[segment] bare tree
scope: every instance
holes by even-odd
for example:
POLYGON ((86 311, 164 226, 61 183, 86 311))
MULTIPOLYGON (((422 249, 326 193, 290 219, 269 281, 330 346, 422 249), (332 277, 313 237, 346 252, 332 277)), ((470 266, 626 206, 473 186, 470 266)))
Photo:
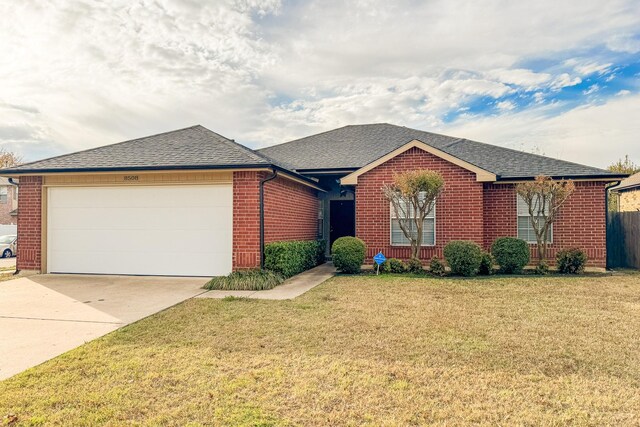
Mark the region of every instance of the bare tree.
POLYGON ((385 184, 382 189, 384 196, 391 204, 400 228, 411 245, 411 257, 419 260, 420 249, 422 244, 424 221, 433 209, 436 200, 444 187, 444 181, 441 175, 437 172, 429 170, 416 170, 395 174, 392 184, 385 184))
POLYGON ((9 151, 4 148, 0 148, 0 168, 6 168, 18 165, 22 162, 22 157, 14 152, 9 151))
POLYGON ((540 267, 545 265, 546 254, 551 226, 556 220, 561 207, 575 190, 575 184, 570 180, 554 180, 548 176, 540 175, 534 181, 519 183, 516 186, 517 193, 524 201, 528 207, 529 216, 532 227, 535 234, 537 243, 538 263, 540 267))

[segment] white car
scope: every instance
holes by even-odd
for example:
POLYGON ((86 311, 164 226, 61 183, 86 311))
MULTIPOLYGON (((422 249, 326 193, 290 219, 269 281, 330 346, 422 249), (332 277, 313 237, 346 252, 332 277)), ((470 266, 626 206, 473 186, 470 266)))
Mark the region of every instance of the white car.
POLYGON ((5 235, 0 237, 0 253, 3 258, 9 258, 15 256, 17 249, 17 235, 5 235))

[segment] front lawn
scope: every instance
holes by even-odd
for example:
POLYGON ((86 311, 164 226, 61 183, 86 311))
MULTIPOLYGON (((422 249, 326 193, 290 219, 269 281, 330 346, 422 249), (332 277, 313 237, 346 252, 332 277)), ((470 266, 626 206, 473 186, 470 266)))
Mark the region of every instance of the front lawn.
POLYGON ((0 384, 0 419, 14 413, 18 424, 112 425, 133 424, 168 425, 235 425, 258 426, 283 425, 321 426, 328 425, 637 425, 640 415, 640 275, 601 277, 494 277, 486 279, 416 279, 388 276, 337 277, 292 301, 194 299, 95 341, 0 384))

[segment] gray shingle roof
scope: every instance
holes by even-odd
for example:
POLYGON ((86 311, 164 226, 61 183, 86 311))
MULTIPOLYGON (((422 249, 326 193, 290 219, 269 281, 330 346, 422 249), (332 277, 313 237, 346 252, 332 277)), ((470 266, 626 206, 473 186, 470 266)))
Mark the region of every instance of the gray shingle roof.
POLYGON ((615 188, 614 191, 618 191, 628 189, 637 188, 635 187, 640 187, 640 173, 637 173, 621 181, 620 185, 615 188))
POLYGON ((197 124, 191 127, 73 153, 21 165, 13 168, 1 170, 3 174, 52 171, 113 170, 184 169, 239 167, 269 165, 273 162, 260 154, 197 124))
POLYGON ((452 137, 399 126, 388 124, 369 124, 365 125, 352 125, 262 149, 257 151, 279 162, 285 167, 298 171, 324 169, 359 169, 407 143, 416 139, 447 153, 495 174, 501 179, 512 179, 533 177, 542 174, 554 177, 615 177, 619 175, 601 169, 465 139, 452 137))

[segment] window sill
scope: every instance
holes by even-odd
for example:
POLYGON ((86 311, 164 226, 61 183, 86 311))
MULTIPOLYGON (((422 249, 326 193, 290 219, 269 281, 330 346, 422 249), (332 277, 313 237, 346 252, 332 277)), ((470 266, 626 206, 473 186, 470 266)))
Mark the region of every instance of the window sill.
MULTIPOLYGON (((409 248, 412 246, 409 244, 396 244, 390 243, 390 246, 395 247, 404 247, 409 248)), ((434 247, 437 245, 435 244, 431 245, 421 245, 421 248, 427 248, 434 247)))

